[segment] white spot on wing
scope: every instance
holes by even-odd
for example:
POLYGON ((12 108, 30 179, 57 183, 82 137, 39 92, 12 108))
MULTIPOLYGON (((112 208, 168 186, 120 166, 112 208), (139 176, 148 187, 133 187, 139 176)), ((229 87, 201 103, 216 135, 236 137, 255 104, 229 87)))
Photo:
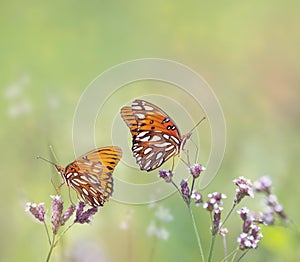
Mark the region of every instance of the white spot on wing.
POLYGON ((150 154, 146 156, 146 160, 147 159, 151 158, 154 154, 154 152, 150 153, 150 154))
POLYGON ((144 105, 145 110, 149 111, 153 110, 153 107, 145 105, 145 107, 144 105))
POLYGON ((156 156, 156 161, 157 159, 158 161, 159 157, 160 159, 163 154, 162 152, 158 152, 156 156))
POLYGON ((150 160, 144 165, 144 169, 147 169, 150 164, 151 164, 151 160, 150 160))
POLYGON ((165 143, 158 144, 154 144, 155 147, 162 147, 160 148, 165 147, 166 147, 172 144, 169 142, 163 142, 165 143))
POLYGON ((89 195, 88 191, 84 188, 82 188, 83 193, 88 196, 89 195))
POLYGON ((161 139, 161 137, 156 135, 155 135, 149 140, 152 141, 160 141, 161 139))
POLYGON ((172 145, 168 147, 164 150, 167 151, 172 150, 174 147, 174 145, 172 145))
POLYGON ((145 115, 140 113, 136 113, 138 114, 134 114, 140 119, 144 119, 145 117, 145 115))
POLYGON ((163 134, 163 137, 168 140, 170 137, 169 135, 165 134, 163 134))
POLYGON ((139 137, 137 138, 143 137, 149 133, 149 131, 142 131, 144 132, 140 132, 137 137, 139 137))
POLYGON ((144 154, 147 154, 153 150, 151 149, 153 148, 149 147, 145 149, 144 154))
POLYGON ((172 136, 170 137, 178 144, 180 144, 180 142, 176 137, 172 136))
POLYGON ((148 137, 145 137, 139 140, 142 142, 146 142, 149 141, 150 137, 151 136, 146 136, 148 137))
POLYGON ((140 147, 134 148, 132 149, 135 151, 139 151, 144 148, 141 146, 140 147))
POLYGON ((136 110, 142 110, 142 107, 137 105, 135 105, 131 107, 133 108, 131 109, 136 110))

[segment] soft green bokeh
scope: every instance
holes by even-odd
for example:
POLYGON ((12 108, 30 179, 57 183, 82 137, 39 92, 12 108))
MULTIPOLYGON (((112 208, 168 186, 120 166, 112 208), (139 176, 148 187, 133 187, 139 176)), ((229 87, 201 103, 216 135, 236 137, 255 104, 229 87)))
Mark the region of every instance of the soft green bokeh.
MULTIPOLYGON (((90 1, 85 3, 81 1, 0 1, 0 51, 1 127, 0 131, 1 147, 1 216, 0 261, 43 261, 48 251, 47 239, 42 225, 36 223, 24 211, 26 201, 43 202, 50 209, 50 195, 55 192, 50 182, 52 173, 58 183, 59 178, 48 164, 34 159, 36 155, 49 156, 48 145, 52 144, 61 163, 66 164, 74 159, 72 139, 72 122, 77 103, 87 85, 102 72, 119 63, 138 58, 155 57, 175 60, 188 66, 200 74, 210 83, 222 106, 227 124, 227 147, 224 161, 217 177, 203 193, 221 191, 229 195, 225 206, 228 210, 235 189, 231 181, 242 174, 253 181, 264 174, 272 177, 275 192, 286 211, 295 224, 299 224, 299 170, 300 68, 299 1, 222 1, 218 2, 200 1, 156 1, 90 1)), ((62 243, 55 251, 53 261, 85 261, 78 257, 98 256, 97 260, 86 261, 199 261, 199 254, 191 222, 186 208, 179 196, 175 195, 158 203, 169 209, 174 219, 168 223, 160 222, 169 233, 168 241, 146 236, 146 229, 155 218, 156 207, 124 205, 111 200, 96 216, 92 226, 75 226, 64 238, 62 243), (120 230, 120 223, 129 219, 129 230, 120 230)), ((289 228, 280 227, 264 228, 264 237, 258 250, 249 252, 243 261, 300 261, 299 234, 294 225, 289 228)), ((111 99, 113 111, 106 109, 97 122, 97 146, 103 146, 110 143, 110 126, 118 111, 115 106, 143 94, 157 92, 159 84, 146 82, 128 87, 127 92, 116 93, 111 99)), ((208 215, 199 207, 196 215, 206 255, 210 241, 208 215)), ((231 251, 236 246, 236 238, 240 231, 238 218, 234 218, 227 226, 230 230, 228 247, 231 251)), ((214 261, 222 260, 221 241, 217 240, 214 261)), ((179 120, 178 124, 183 133, 191 129, 179 120)), ((126 167, 120 163, 117 176, 121 177, 126 167)), ((248 203, 255 209, 261 208, 260 202, 248 203)), ((204 152, 208 153, 209 142, 203 141, 204 152)), ((192 112, 194 107, 186 103, 186 110, 192 112)), ((176 120, 176 108, 169 114, 176 120)), ((208 130, 207 124, 197 129, 208 130)), ((64 187, 63 193, 67 200, 68 193, 64 187)), ((200 120, 192 113, 195 121, 200 120)), ((202 160, 208 160, 204 153, 202 160)), ((181 94, 172 93, 173 97, 181 94)))

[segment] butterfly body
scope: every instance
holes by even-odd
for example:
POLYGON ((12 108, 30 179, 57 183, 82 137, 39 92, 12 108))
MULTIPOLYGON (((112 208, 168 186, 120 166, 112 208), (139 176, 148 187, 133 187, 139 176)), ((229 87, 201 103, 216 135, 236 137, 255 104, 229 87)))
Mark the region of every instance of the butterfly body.
POLYGON ((91 151, 75 160, 64 168, 58 165, 55 165, 57 172, 60 173, 66 184, 74 189, 82 198, 87 203, 92 206, 102 206, 106 203, 113 192, 113 179, 112 174, 115 167, 121 158, 122 152, 120 148, 115 146, 110 146, 101 148, 91 151))
POLYGON ((181 136, 179 131, 173 120, 161 109, 153 104, 143 100, 134 100, 131 106, 126 106, 121 109, 121 115, 127 125, 130 129, 132 136, 132 151, 137 162, 142 170, 151 171, 159 167, 170 158, 179 154, 185 143, 186 139, 191 135, 181 136))

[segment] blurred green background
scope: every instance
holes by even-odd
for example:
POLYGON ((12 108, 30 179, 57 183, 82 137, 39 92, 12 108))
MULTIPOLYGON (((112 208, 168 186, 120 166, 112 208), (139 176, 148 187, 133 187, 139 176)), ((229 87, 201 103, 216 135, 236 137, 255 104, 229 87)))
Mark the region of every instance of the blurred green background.
MULTIPOLYGON (((50 209, 50 195, 55 192, 50 182, 51 174, 60 180, 51 166, 35 159, 36 154, 50 158, 48 146, 53 145, 60 162, 66 164, 73 160, 72 123, 77 103, 87 85, 102 72, 119 63, 138 58, 153 57, 175 60, 188 66, 203 76, 213 88, 223 108, 227 126, 227 147, 225 157, 218 175, 203 193, 221 191, 229 196, 224 208, 229 208, 234 192, 233 179, 242 175, 254 180, 263 175, 268 175, 273 179, 274 190, 288 215, 298 225, 300 220, 299 204, 299 136, 300 58, 299 54, 300 36, 299 1, 222 1, 211 3, 207 1, 117 1, 53 1, 0 1, 0 25, 1 127, 0 131, 1 147, 1 218, 0 261, 44 261, 49 248, 43 226, 35 222, 24 210, 26 201, 43 202, 50 209)), ((186 208, 179 196, 175 194, 152 207, 127 205, 111 200, 94 219, 93 225, 76 226, 66 235, 54 254, 53 261, 200 261, 192 225, 186 208), (147 229, 153 221, 170 235, 166 240, 147 235, 147 229), (174 219, 170 222, 160 221, 154 212, 168 209, 174 219)), ((271 227, 263 230, 264 236, 257 250, 249 252, 244 261, 300 261, 299 236, 294 227, 271 227)), ((207 255, 210 240, 208 214, 199 208, 196 213, 204 249, 207 255)), ((230 231, 228 246, 229 251, 235 248, 240 226, 236 217, 227 225, 230 231)), ((121 105, 140 95, 135 88, 127 88, 127 98, 117 93, 111 101, 121 105)), ((102 115, 108 133, 112 120, 119 112, 106 110, 107 116, 102 115)), ((214 261, 220 261, 222 257, 221 241, 217 240, 214 261)), ((103 146, 111 143, 109 135, 104 139, 98 134, 98 146, 103 146)), ((139 87, 146 94, 153 91, 149 83, 139 87)), ((119 177, 125 169, 121 162, 116 171, 119 177)), ((178 123, 183 134, 191 128, 178 123)), ((260 209, 261 203, 257 200, 253 208, 260 209)), ((187 105, 186 111, 194 111, 192 107, 187 105)), ((67 197, 67 190, 63 188, 63 194, 67 197)), ((176 115, 169 113, 176 121, 176 115)))

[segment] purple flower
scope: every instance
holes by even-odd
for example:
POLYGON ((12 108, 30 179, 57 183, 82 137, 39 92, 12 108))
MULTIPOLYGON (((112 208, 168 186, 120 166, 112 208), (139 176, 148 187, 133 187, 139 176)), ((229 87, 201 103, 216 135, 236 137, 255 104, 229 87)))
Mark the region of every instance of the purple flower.
POLYGON ((188 185, 187 180, 183 179, 180 184, 181 188, 181 192, 184 199, 187 200, 189 199, 189 193, 190 191, 188 185))
POLYGON ((258 180, 253 183, 254 188, 256 192, 264 192, 268 195, 271 194, 271 190, 272 182, 269 176, 263 176, 258 180))
POLYGON ((67 221, 72 215, 74 212, 76 208, 76 207, 73 203, 65 212, 62 216, 61 219, 61 225, 64 225, 67 221))
POLYGON ((239 242, 239 247, 241 250, 250 249, 256 249, 258 246, 259 241, 260 241, 263 236, 261 232, 260 231, 260 227, 259 227, 255 225, 251 225, 251 231, 250 229, 249 233, 244 233, 246 232, 241 233, 237 240, 238 244, 239 242))
POLYGON ((193 192, 191 196, 192 200, 193 198, 196 205, 197 206, 201 203, 203 202, 203 198, 201 193, 197 191, 193 190, 193 192))
POLYGON ((61 224, 61 218, 63 209, 63 205, 64 201, 62 200, 60 196, 56 195, 55 196, 51 196, 52 200, 52 219, 51 217, 52 229, 53 233, 56 234, 61 224))
POLYGON ((228 232, 228 229, 226 228, 222 228, 219 230, 219 234, 224 237, 225 237, 228 232))
POLYGON ((222 208, 220 207, 219 207, 215 209, 214 210, 213 223, 214 227, 212 231, 213 236, 214 235, 218 233, 220 225, 221 215, 222 208))
POLYGON ((281 206, 277 199, 276 195, 270 194, 269 196, 268 194, 267 204, 275 213, 279 215, 279 217, 285 220, 289 219, 288 218, 283 209, 282 204, 281 206))
POLYGON ((253 249, 257 248, 257 245, 261 238, 262 238, 262 234, 260 233, 260 229, 261 228, 256 225, 256 219, 251 215, 250 214, 249 209, 245 207, 244 206, 241 210, 237 211, 243 221, 242 233, 240 235, 237 240, 239 244, 239 248, 242 250, 249 249, 253 249))
POLYGON ((90 223, 93 215, 98 212, 98 208, 96 207, 89 208, 87 211, 84 211, 85 203, 80 201, 77 207, 76 213, 76 217, 74 221, 74 223, 78 223, 82 224, 86 223, 90 223))
POLYGON ((45 222, 45 214, 44 203, 39 203, 38 205, 35 203, 28 202, 25 209, 26 212, 30 212, 33 216, 41 222, 45 222))
POLYGON ((167 183, 170 183, 172 181, 173 173, 171 170, 167 171, 164 169, 163 169, 159 171, 159 177, 163 178, 167 183))
POLYGON ((223 205, 223 203, 222 199, 228 198, 227 197, 226 195, 222 193, 215 192, 208 195, 209 199, 203 204, 203 208, 211 212, 212 210, 217 209, 221 206, 223 205))
POLYGON ((189 172, 193 175, 194 178, 198 178, 201 172, 205 170, 206 170, 206 168, 200 164, 194 164, 193 166, 189 168, 189 172))
POLYGON ((239 214, 243 221, 245 221, 247 218, 249 214, 249 209, 246 207, 244 207, 236 212, 239 214))
POLYGON ((253 188, 252 190, 252 185, 251 181, 243 177, 239 177, 239 179, 235 179, 233 182, 239 187, 236 190, 236 195, 234 200, 235 204, 238 204, 245 196, 249 196, 252 198, 254 197, 253 188))

